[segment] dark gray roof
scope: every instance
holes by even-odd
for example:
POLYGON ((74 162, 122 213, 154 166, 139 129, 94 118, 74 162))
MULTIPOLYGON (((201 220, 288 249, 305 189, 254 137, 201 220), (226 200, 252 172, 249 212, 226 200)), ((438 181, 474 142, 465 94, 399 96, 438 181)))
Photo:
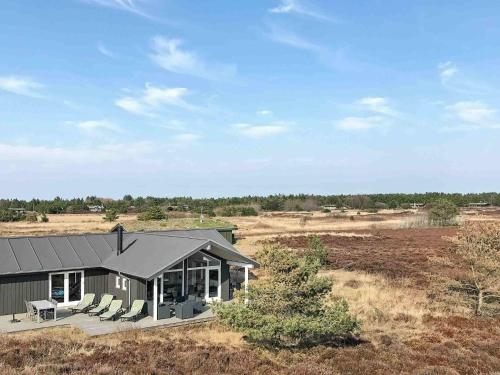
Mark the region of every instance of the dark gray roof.
POLYGON ((112 245, 116 240, 116 235, 110 234, 86 234, 80 235, 32 237, 0 238, 0 274, 27 273, 42 271, 54 271, 68 269, 97 267, 101 266, 103 260, 109 257, 112 253, 116 253, 116 245, 112 245))
POLYGON ((119 255, 114 254, 107 259, 103 264, 104 267, 138 277, 148 279, 168 267, 175 264, 188 255, 207 246, 210 242, 205 239, 194 239, 183 237, 164 236, 155 234, 136 233, 128 234, 124 234, 124 252, 119 255))
POLYGON ((116 255, 116 233, 92 234, 57 236, 0 238, 0 275, 38 272, 43 271, 56 271, 68 269, 102 267, 146 279, 171 266, 200 249, 206 249, 210 245, 209 252, 224 259, 259 266, 256 262, 240 253, 215 229, 204 229, 200 230, 180 230, 145 232, 124 232, 123 237, 123 254, 116 255))

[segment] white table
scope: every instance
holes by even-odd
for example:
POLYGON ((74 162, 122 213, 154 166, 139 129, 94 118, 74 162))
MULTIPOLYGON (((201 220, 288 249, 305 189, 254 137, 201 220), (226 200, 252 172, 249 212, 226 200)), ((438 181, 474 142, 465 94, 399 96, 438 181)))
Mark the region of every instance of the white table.
POLYGON ((37 301, 32 301, 30 302, 33 307, 37 309, 37 322, 40 323, 40 316, 41 311, 52 310, 53 308, 54 312, 54 322, 56 319, 57 304, 51 302, 47 300, 39 300, 37 301))

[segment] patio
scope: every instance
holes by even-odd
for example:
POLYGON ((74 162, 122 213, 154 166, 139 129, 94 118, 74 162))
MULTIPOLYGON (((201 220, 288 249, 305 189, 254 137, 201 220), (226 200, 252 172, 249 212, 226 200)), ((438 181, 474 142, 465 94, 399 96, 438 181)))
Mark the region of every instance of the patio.
POLYGON ((90 336, 95 336, 108 334, 121 331, 136 329, 147 329, 157 327, 172 327, 190 324, 201 323, 215 319, 210 307, 204 306, 202 312, 189 319, 181 319, 174 317, 166 319, 156 320, 149 316, 143 318, 135 322, 105 321, 101 322, 98 316, 94 316, 90 317, 86 314, 78 314, 72 315, 67 309, 57 309, 57 320, 50 319, 38 323, 29 319, 25 314, 17 314, 16 318, 21 321, 17 323, 9 323, 13 315, 8 315, 0 316, 0 333, 12 333, 38 329, 62 326, 71 326, 80 329, 90 336))

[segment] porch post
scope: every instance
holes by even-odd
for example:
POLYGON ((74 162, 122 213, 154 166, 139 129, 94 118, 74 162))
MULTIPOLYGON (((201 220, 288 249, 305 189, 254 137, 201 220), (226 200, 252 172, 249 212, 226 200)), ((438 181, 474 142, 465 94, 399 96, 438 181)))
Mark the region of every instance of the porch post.
POLYGON ((154 320, 158 320, 157 314, 158 300, 157 302, 158 288, 158 278, 156 275, 154 278, 153 297, 153 318, 154 320))
POLYGON ((245 271, 244 287, 245 293, 245 304, 248 304, 248 297, 247 299, 248 291, 248 287, 249 271, 249 267, 247 266, 244 267, 245 271))
POLYGON ((164 299, 164 290, 163 273, 160 278, 161 285, 160 286, 160 303, 163 303, 164 302, 163 297, 164 299))

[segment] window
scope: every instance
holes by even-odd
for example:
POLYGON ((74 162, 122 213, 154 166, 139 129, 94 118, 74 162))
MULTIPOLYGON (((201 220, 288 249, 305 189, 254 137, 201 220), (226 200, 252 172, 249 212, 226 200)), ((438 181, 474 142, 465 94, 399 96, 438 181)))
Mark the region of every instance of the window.
POLYGON ((118 276, 116 276, 115 281, 115 287, 116 289, 120 289, 120 277, 118 276))
POLYGON ((129 281, 128 279, 123 277, 122 280, 122 290, 125 291, 127 290, 127 285, 129 281))
POLYGON ((193 255, 188 258, 188 268, 197 268, 211 266, 218 266, 220 265, 220 261, 202 252, 197 252, 197 253, 193 255))
POLYGON ((68 306, 76 304, 81 300, 84 293, 84 271, 76 271, 72 272, 49 273, 49 299, 53 299, 63 306, 68 306))

